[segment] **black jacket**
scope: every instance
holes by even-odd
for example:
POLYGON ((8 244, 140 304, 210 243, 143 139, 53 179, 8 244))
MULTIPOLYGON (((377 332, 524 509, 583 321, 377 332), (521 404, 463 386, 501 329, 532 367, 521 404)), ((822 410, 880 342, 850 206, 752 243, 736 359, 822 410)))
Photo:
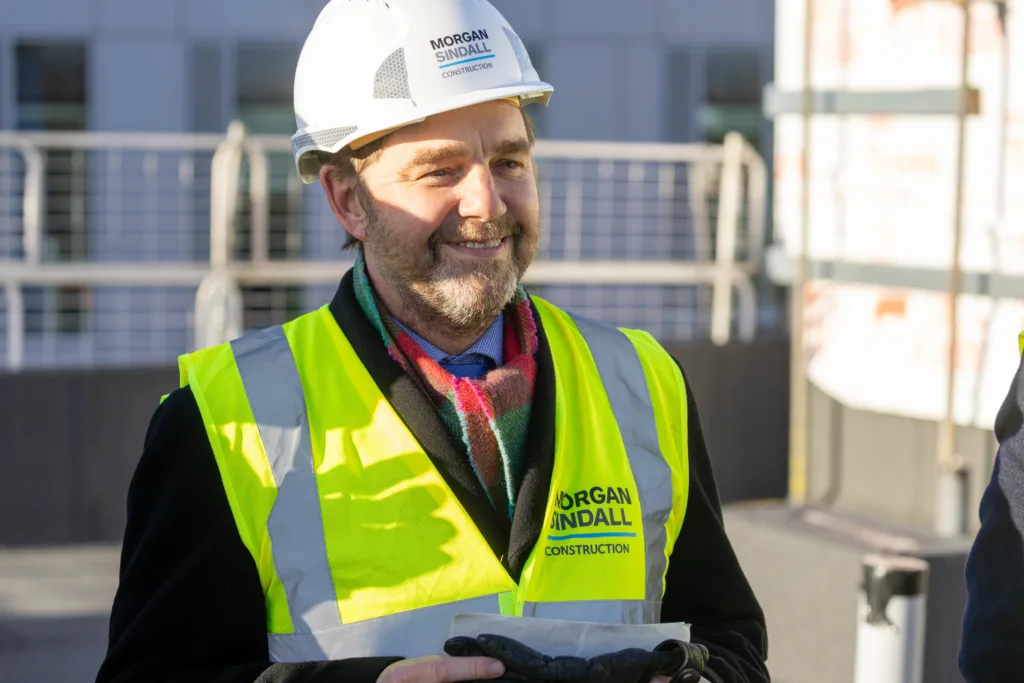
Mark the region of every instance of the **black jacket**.
MULTIPOLYGON (((373 683, 385 667, 398 659, 385 657, 296 664, 271 664, 268 655, 264 596, 255 564, 240 539, 196 402, 187 387, 174 392, 155 412, 128 495, 128 518, 121 560, 120 583, 112 608, 107 656, 96 679, 98 683, 153 681, 180 683, 373 683)), ((554 374, 550 350, 541 328, 538 371, 523 480, 512 525, 493 510, 470 465, 463 449, 413 382, 390 357, 356 301, 349 272, 330 306, 334 317, 382 391, 411 430, 513 578, 517 579, 544 526, 544 510, 554 461, 554 374)), ((724 683, 761 683, 770 680, 765 665, 767 645, 764 616, 725 534, 716 486, 693 398, 688 393, 690 478, 689 502, 682 529, 670 560, 662 612, 664 622, 692 622, 692 640, 705 644, 712 653, 711 668, 724 683)))
POLYGON ((994 423, 999 446, 994 469, 980 504, 981 526, 968 558, 966 568, 967 599, 959 658, 961 672, 968 683, 1018 683, 1024 680, 1024 530, 1024 364, 1021 364, 994 423))

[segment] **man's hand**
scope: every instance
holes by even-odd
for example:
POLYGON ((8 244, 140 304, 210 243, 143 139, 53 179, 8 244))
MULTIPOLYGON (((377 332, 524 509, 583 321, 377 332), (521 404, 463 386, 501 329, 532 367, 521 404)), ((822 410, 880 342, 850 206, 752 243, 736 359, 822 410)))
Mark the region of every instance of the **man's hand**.
POLYGON ((383 671, 376 683, 457 683, 465 681, 479 681, 499 678, 505 671, 505 667, 500 661, 487 657, 443 658, 439 656, 431 656, 422 658, 403 660, 392 665, 383 671))

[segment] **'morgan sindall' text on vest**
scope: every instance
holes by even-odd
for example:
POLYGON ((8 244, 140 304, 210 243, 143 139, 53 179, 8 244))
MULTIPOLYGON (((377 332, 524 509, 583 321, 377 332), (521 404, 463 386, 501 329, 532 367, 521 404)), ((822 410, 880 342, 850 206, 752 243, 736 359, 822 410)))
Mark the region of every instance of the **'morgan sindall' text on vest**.
POLYGON ((556 508, 552 515, 549 530, 560 531, 574 529, 624 527, 630 527, 634 525, 627 514, 627 507, 632 505, 632 498, 629 489, 622 487, 595 487, 570 493, 561 490, 556 497, 556 508))

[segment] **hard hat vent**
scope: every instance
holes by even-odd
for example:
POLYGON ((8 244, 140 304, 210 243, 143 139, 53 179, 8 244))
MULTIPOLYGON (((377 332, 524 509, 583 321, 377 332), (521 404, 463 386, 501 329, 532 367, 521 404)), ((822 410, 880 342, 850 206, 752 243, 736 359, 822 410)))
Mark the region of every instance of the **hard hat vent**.
POLYGON ((377 72, 374 79, 374 99, 411 99, 412 95, 410 91, 408 74, 404 52, 404 48, 400 48, 387 57, 377 72))
POLYGON ((294 137, 292 142, 293 154, 297 154, 302 147, 313 146, 324 148, 329 148, 334 146, 345 138, 353 134, 358 130, 358 126, 349 126, 347 127, 333 128, 300 135, 294 137))
POLYGON ((512 29, 507 26, 502 26, 504 31, 513 48, 516 57, 521 71, 524 73, 533 69, 532 61, 524 44, 516 33, 512 29))

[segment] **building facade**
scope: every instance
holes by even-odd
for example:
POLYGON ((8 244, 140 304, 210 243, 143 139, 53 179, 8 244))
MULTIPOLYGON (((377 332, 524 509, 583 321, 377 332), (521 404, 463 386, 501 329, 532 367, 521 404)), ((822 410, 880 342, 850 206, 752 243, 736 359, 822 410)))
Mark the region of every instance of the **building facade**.
MULTIPOLYGON (((251 117, 272 128, 290 128, 291 77, 301 42, 324 3, 320 0, 38 0, 7 4, 0 27, 0 126, 10 128, 63 124, 97 130, 172 131, 221 130, 233 116, 251 117), (39 74, 46 72, 48 92, 39 91, 39 74)), ((761 0, 493 0, 528 45, 542 75, 556 86, 557 97, 540 122, 546 137, 650 141, 684 141, 714 138, 724 127, 741 125, 753 135, 766 136, 769 128, 756 113, 763 83, 768 81, 773 68, 774 2, 761 0)))

